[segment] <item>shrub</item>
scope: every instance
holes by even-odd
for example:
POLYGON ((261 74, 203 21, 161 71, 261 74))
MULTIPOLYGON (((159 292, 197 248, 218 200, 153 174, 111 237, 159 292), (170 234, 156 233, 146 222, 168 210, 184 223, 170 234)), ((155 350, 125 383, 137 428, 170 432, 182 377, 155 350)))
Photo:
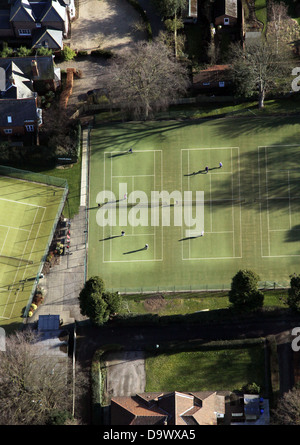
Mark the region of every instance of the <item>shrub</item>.
POLYGON ((76 52, 69 47, 65 45, 61 53, 62 56, 64 61, 66 61, 73 60, 76 55, 76 52))
POLYGON ((112 51, 108 50, 100 49, 95 50, 91 51, 91 56, 98 57, 103 57, 107 59, 111 58, 113 55, 112 51))

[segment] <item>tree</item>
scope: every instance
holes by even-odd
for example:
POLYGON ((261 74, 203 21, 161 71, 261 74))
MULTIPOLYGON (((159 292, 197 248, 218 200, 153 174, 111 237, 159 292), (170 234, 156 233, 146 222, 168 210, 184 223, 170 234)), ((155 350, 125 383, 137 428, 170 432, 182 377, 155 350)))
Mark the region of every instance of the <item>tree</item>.
POLYGON ((295 387, 287 392, 281 397, 278 399, 277 406, 271 413, 271 423, 278 425, 300 425, 300 389, 295 387))
POLYGON ((277 55, 280 51, 281 43, 288 44, 292 44, 300 38, 300 29, 299 25, 296 20, 292 19, 288 14, 288 7, 283 1, 277 2, 273 0, 268 0, 268 18, 267 31, 266 35, 269 42, 274 42, 277 55))
POLYGON ((299 311, 300 307, 300 275, 294 274, 290 276, 290 287, 288 291, 287 303, 290 308, 295 311, 299 311))
POLYGON ((250 270, 239 270, 232 280, 231 289, 229 292, 229 300, 233 307, 239 310, 255 310, 262 307, 263 305, 264 296, 262 292, 258 290, 258 286, 259 276, 254 272, 250 270))
MULTIPOLYGON (((69 418, 72 412, 73 382, 70 378, 71 361, 68 357, 63 365, 60 361, 62 357, 50 356, 41 347, 38 335, 29 329, 6 337, 6 347, 4 352, 0 352, 0 425, 44 425, 50 422, 53 415, 57 411, 67 413, 69 418)), ((87 387, 87 382, 77 363, 76 368, 76 398, 80 399, 87 387)))
POLYGON ((280 53, 276 52, 276 46, 264 39, 260 39, 245 44, 244 48, 237 44, 231 46, 230 56, 231 72, 233 81, 237 95, 248 98, 256 95, 258 98, 258 105, 260 109, 264 107, 264 101, 267 94, 271 92, 280 92, 289 91, 291 82, 290 78, 292 54, 290 48, 286 45, 282 45, 280 53))
POLYGON ((174 47, 175 57, 179 56, 178 55, 178 30, 184 27, 183 22, 181 17, 181 13, 187 6, 187 0, 153 0, 154 4, 163 17, 167 17, 167 20, 164 22, 166 27, 169 31, 173 32, 174 36, 174 47))
POLYGON ((135 45, 133 49, 128 51, 124 55, 114 59, 107 69, 105 84, 111 104, 119 107, 129 113, 132 117, 145 120, 149 118, 156 111, 167 108, 171 101, 179 96, 185 94, 189 83, 187 71, 185 67, 176 60, 168 48, 161 41, 157 41, 150 43, 140 42, 135 45))
POLYGON ((112 293, 105 291, 104 281, 99 276, 95 276, 87 280, 79 295, 80 309, 82 314, 87 316, 97 325, 102 325, 109 320, 110 317, 120 310, 121 298, 118 292, 112 293))

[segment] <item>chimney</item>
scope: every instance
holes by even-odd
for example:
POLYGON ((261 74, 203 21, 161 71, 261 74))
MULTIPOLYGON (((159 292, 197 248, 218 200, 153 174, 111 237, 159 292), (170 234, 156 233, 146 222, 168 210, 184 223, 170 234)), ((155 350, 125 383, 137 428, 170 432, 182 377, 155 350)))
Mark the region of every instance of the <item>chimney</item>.
POLYGON ((37 65, 37 61, 36 60, 32 60, 31 63, 32 72, 33 76, 34 79, 39 77, 39 73, 37 65))

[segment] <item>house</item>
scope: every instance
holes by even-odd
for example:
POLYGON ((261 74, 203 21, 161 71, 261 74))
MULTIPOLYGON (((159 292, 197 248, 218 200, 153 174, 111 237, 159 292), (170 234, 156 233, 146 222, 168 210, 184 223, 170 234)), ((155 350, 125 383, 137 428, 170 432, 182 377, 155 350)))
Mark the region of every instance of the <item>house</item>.
POLYGON ((230 69, 229 65, 212 65, 196 74, 193 75, 193 88, 196 92, 201 93, 205 93, 207 92, 216 94, 219 93, 223 94, 227 93, 232 83, 230 76, 230 69))
POLYGON ((42 123, 42 110, 38 107, 37 96, 37 92, 55 91, 60 84, 60 70, 55 67, 52 55, 42 57, 6 58, 0 59, 0 64, 1 72, 5 74, 5 80, 0 86, 0 135, 8 137, 30 135, 36 136, 42 123))
MULTIPOLYGON (((53 56, 36 56, 34 57, 20 57, 0 58, 0 68, 4 69, 6 73, 6 81, 8 81, 11 76, 15 76, 15 80, 21 79, 24 84, 29 85, 33 91, 43 93, 50 90, 54 91, 61 86, 61 74, 60 69, 55 66, 53 56)), ((2 91, 1 94, 0 99, 7 95, 7 92, 2 91)))
POLYGON ((186 22, 190 22, 191 20, 194 24, 195 23, 197 22, 198 14, 198 0, 188 0, 187 7, 183 14, 184 20, 186 22))
POLYGON ((36 135, 42 122, 42 118, 41 111, 38 107, 36 97, 31 98, 13 99, 0 99, 0 136, 22 136, 28 134, 36 135))
POLYGON ((211 391, 189 392, 179 392, 175 391, 168 393, 144 393, 129 397, 113 397, 111 400, 111 425, 155 425, 184 426, 229 424, 244 423, 252 424, 261 423, 259 424, 268 423, 268 401, 263 399, 257 395, 237 395, 228 391, 211 391))
POLYGON ((9 11, 5 10, 0 11, 0 36, 4 38, 7 37, 13 37, 20 39, 33 48, 38 48, 42 46, 48 48, 55 50, 63 48, 63 39, 68 37, 70 29, 70 22, 75 16, 75 9, 74 0, 14 0, 9 11))
POLYGON ((214 22, 215 26, 233 26, 237 24, 238 20, 238 0, 215 0, 214 7, 214 22))

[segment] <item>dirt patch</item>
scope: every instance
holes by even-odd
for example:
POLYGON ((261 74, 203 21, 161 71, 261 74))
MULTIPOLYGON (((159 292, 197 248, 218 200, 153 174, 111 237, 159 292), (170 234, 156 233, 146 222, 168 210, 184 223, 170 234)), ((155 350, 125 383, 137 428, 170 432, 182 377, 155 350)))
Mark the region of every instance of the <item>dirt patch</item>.
POLYGON ((146 299, 144 303, 144 306, 147 312, 150 312, 155 313, 159 312, 165 308, 167 304, 167 302, 162 294, 157 294, 146 299))
POLYGON ((106 371, 106 397, 109 401, 112 397, 125 396, 129 396, 144 392, 145 388, 146 375, 145 370, 144 355, 144 351, 125 351, 121 352, 117 352, 108 354, 105 361, 106 371))

